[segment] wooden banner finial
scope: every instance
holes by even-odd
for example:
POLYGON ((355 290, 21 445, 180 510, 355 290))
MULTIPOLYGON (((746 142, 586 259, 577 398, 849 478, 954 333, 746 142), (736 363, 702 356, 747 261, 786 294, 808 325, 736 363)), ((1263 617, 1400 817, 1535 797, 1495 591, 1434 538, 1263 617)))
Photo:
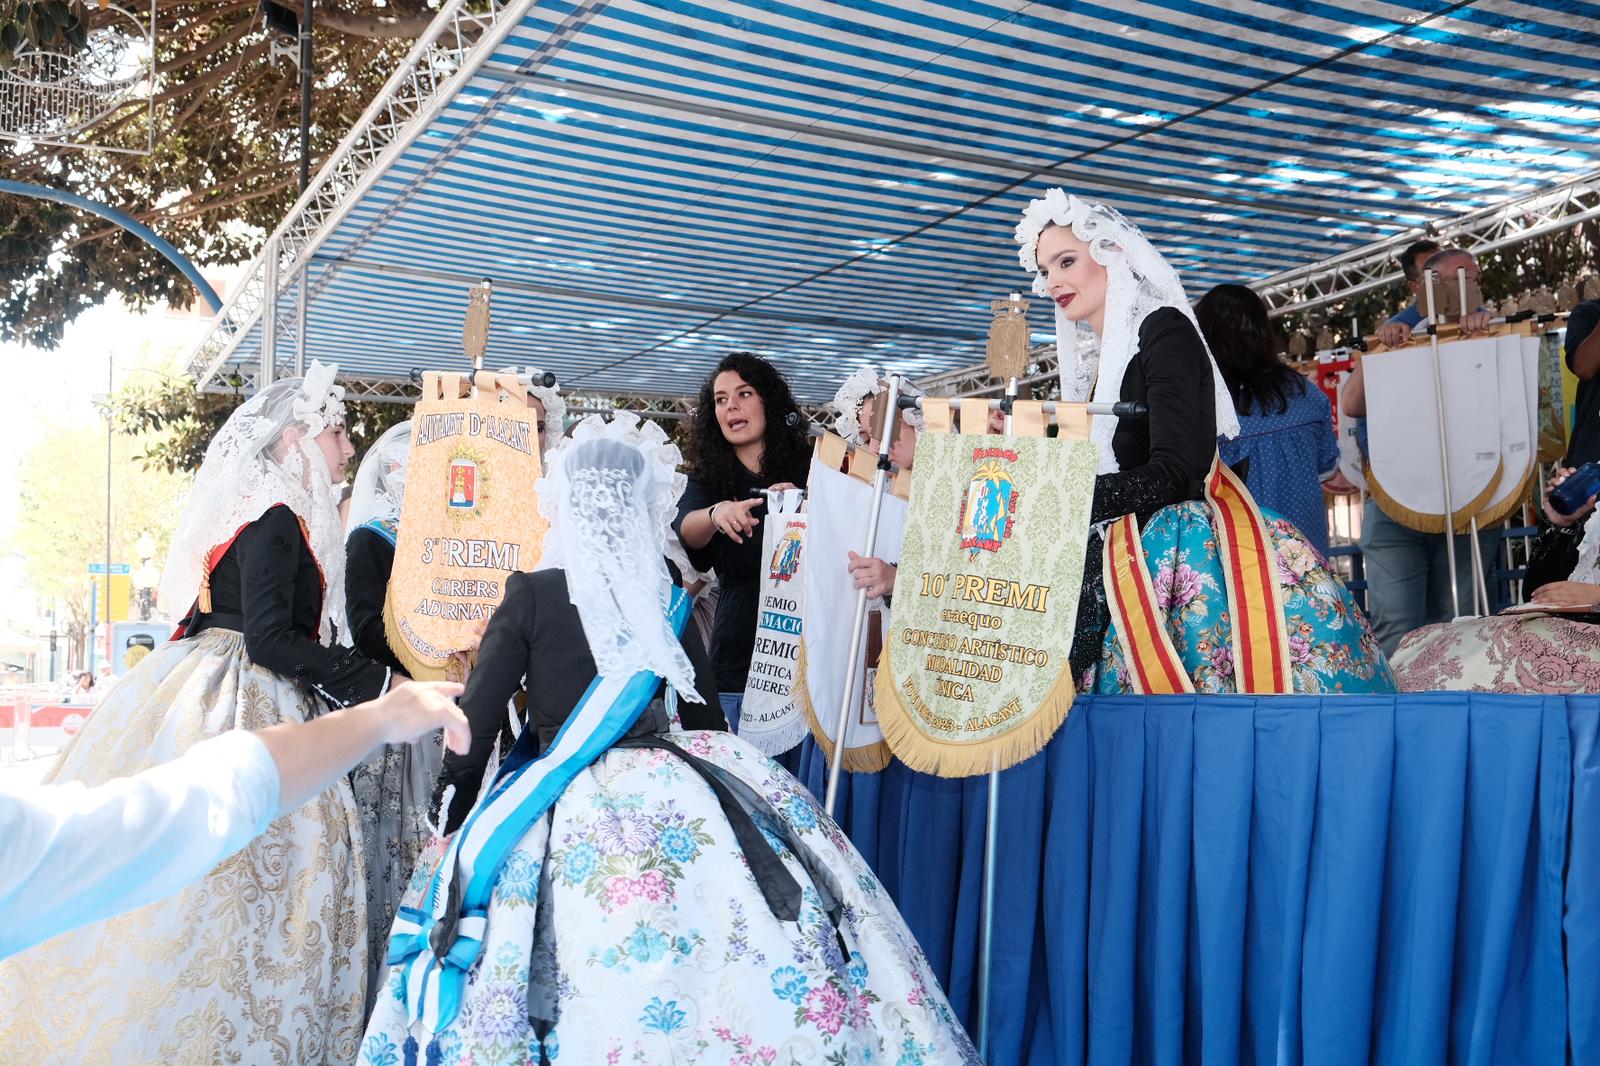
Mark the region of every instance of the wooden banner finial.
POLYGON ((1003 380, 1025 376, 1030 346, 1027 312, 1030 303, 1014 292, 1009 299, 991 301, 991 309, 995 316, 990 326, 987 347, 987 363, 991 376, 1003 380))
POLYGON ((463 351, 475 369, 481 369, 486 351, 490 316, 491 282, 486 278, 481 285, 470 288, 468 306, 463 331, 463 351))

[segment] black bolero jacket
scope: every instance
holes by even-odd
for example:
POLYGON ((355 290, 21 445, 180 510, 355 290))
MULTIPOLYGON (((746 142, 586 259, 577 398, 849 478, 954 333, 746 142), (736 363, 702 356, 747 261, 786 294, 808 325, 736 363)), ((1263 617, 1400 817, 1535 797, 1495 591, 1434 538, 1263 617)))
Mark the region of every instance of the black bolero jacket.
POLYGON ((1140 325, 1137 354, 1127 367, 1121 384, 1120 400, 1146 402, 1150 411, 1147 419, 1120 419, 1111 444, 1120 470, 1097 478, 1090 521, 1107 521, 1133 512, 1142 523, 1163 506, 1203 497, 1205 481, 1215 454, 1217 436, 1213 376, 1202 338, 1193 323, 1176 308, 1162 307, 1149 314, 1140 325))
POLYGON ((392 573, 396 547, 381 534, 365 525, 352 532, 346 542, 345 594, 350 643, 364 655, 398 672, 405 672, 389 644, 383 614, 389 580, 392 573))
MULTIPOLYGON (((527 728, 536 731, 541 752, 549 744, 599 673, 583 632, 578 610, 570 601, 565 573, 557 568, 529 573, 513 573, 507 581, 504 599, 490 621, 481 644, 477 662, 459 704, 471 723, 472 744, 465 756, 446 751, 433 805, 436 809, 446 786, 455 785, 455 793, 445 826, 447 833, 460 825, 475 800, 497 735, 507 718, 507 703, 526 684, 529 717, 527 728)), ((686 625, 682 643, 696 674, 696 686, 704 704, 681 701, 678 709, 685 729, 726 729, 711 665, 695 625, 686 625)))
POLYGON ((387 689, 390 669, 351 648, 323 646, 317 641, 323 606, 323 574, 305 539, 299 519, 288 507, 278 504, 241 530, 210 572, 210 612, 201 612, 197 604, 185 632, 190 636, 214 627, 241 631, 247 655, 253 663, 308 686, 334 706, 343 707, 375 698, 387 689))

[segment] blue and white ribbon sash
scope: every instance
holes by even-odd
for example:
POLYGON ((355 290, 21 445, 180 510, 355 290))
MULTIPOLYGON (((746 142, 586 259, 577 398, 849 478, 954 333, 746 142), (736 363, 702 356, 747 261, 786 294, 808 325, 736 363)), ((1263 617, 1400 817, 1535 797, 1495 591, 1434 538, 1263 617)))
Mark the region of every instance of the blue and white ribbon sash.
MULTIPOLYGON (((388 965, 403 965, 403 988, 409 1027, 420 1021, 430 1034, 450 1026, 460 1010, 468 972, 480 953, 485 936, 490 895, 504 861, 526 832, 545 814, 575 778, 629 732, 662 681, 657 673, 642 671, 628 678, 596 677, 547 750, 537 758, 502 776, 487 790, 454 838, 432 879, 422 908, 401 907, 389 940, 388 965)), ((675 587, 667 615, 680 639, 689 615, 689 597, 675 587)))

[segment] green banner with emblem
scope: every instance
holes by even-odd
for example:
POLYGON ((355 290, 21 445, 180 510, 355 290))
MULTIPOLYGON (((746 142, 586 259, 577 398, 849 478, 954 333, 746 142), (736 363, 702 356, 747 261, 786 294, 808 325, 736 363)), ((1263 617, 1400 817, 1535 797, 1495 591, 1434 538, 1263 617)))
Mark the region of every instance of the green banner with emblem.
POLYGON ((1066 718, 1074 696, 1069 657, 1081 587, 1097 461, 1093 444, 1059 438, 928 433, 919 440, 907 525, 895 586, 893 624, 877 673, 876 707, 883 733, 894 755, 914 769, 951 778, 1007 768, 1037 753, 1066 718))

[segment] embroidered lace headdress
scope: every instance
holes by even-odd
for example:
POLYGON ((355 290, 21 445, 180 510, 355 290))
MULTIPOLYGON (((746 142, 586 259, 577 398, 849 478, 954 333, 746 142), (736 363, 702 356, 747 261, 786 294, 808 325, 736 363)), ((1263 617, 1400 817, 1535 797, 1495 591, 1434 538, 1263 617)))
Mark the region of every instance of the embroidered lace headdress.
MULTIPOLYGON (((836 411, 835 428, 837 433, 851 443, 860 445, 866 442, 869 428, 860 424, 861 405, 867 397, 880 395, 886 391, 886 383, 873 366, 861 367, 849 376, 837 391, 830 405, 836 411)), ((923 413, 917 408, 908 408, 902 414, 909 426, 920 433, 923 427, 923 413)), ((902 394, 918 396, 923 392, 908 382, 902 380, 902 394)))
POLYGON ((551 524, 546 537, 544 563, 564 569, 571 602, 576 605, 587 641, 602 677, 627 676, 650 669, 668 681, 683 699, 701 703, 692 668, 666 617, 673 586, 665 561, 669 528, 687 480, 678 470, 682 455, 658 426, 621 411, 608 422, 600 415, 586 416, 548 457, 546 472, 536 486, 540 509, 551 524))
POLYGON ((397 522, 403 501, 406 471, 411 436, 412 422, 407 420, 390 428, 369 448, 356 473, 347 522, 348 531, 353 531, 372 521, 397 522))
POLYGON ((337 367, 313 361, 304 378, 278 380, 257 393, 234 411, 209 445, 173 539, 159 593, 161 606, 170 616, 189 611, 208 582, 208 556, 275 505, 285 505, 303 522, 311 549, 325 582, 319 638, 328 645, 343 614, 344 529, 338 510, 339 495, 316 437, 329 427, 344 425, 343 388, 334 384, 337 367))
MULTIPOLYGON (((1015 232, 1021 266, 1034 275, 1033 290, 1048 299, 1049 291, 1036 261, 1039 234, 1051 224, 1067 227, 1088 246, 1092 258, 1108 271, 1103 335, 1096 340, 1088 324, 1073 323, 1059 307, 1055 313, 1062 400, 1073 401, 1118 402, 1124 373, 1138 349, 1140 325, 1151 312, 1165 305, 1179 310, 1199 328, 1176 271, 1137 228, 1113 208, 1093 200, 1075 197, 1056 187, 1028 204, 1015 232)), ((1212 367, 1217 430, 1224 437, 1238 436, 1238 417, 1217 364, 1207 348, 1212 367)), ((1090 434, 1099 451, 1101 473, 1118 470, 1111 443, 1117 420, 1109 416, 1095 416, 1090 434)))

